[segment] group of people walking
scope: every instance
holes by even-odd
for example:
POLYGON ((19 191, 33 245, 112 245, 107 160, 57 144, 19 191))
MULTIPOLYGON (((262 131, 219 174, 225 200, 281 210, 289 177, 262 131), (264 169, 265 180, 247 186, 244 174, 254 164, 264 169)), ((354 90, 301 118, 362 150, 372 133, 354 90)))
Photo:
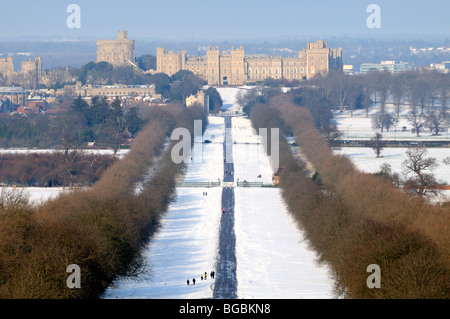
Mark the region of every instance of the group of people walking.
MULTIPOLYGON (((206 272, 200 277, 202 281, 205 280, 207 280, 207 272, 206 272)), ((215 273, 213 269, 210 273, 211 280, 212 279, 214 279, 215 273)), ((194 277, 192 280, 192 285, 195 285, 196 281, 196 280, 194 277)), ((190 281, 188 278, 187 283, 187 285, 190 285, 190 281)))

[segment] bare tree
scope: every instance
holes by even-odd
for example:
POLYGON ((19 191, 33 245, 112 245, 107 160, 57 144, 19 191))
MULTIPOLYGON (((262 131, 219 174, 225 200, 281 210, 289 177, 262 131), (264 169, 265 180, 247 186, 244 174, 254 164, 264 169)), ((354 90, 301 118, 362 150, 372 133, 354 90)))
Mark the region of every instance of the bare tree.
POLYGON ((382 133, 385 128, 388 132, 390 128, 397 123, 397 119, 392 114, 385 112, 380 112, 372 119, 372 123, 374 128, 380 128, 382 133))
POLYGON ((382 150, 383 150, 384 143, 383 139, 382 134, 381 134, 377 132, 375 135, 375 137, 371 138, 371 144, 376 154, 376 157, 379 158, 382 150))
POLYGON ((405 189, 415 194, 423 197, 429 194, 437 195, 438 191, 435 187, 437 182, 432 172, 438 165, 436 158, 426 157, 427 149, 419 147, 415 148, 410 148, 406 151, 407 157, 403 162, 403 167, 406 177, 404 184, 405 189), (413 174, 412 178, 407 176, 413 174))
POLYGON ((420 131, 424 125, 425 124, 424 121, 423 114, 419 112, 416 106, 414 106, 408 116, 408 121, 413 127, 417 137, 419 136, 420 131))
POLYGON ((425 127, 429 128, 431 133, 433 133, 433 135, 439 135, 439 133, 445 123, 445 117, 442 111, 443 110, 434 110, 425 115, 425 127))

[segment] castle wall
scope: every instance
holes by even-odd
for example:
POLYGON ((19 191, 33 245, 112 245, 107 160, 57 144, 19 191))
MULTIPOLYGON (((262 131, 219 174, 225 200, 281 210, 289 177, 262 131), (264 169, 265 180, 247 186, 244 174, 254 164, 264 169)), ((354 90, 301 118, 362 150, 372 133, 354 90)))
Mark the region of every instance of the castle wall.
POLYGON ((175 53, 170 50, 167 54, 164 48, 157 48, 157 72, 163 72, 170 76, 181 70, 188 70, 192 72, 207 81, 208 85, 242 85, 250 81, 261 81, 269 78, 278 79, 299 80, 308 79, 320 73, 327 73, 330 68, 337 69, 342 69, 342 49, 329 49, 327 43, 322 40, 314 42, 309 42, 305 48, 295 57, 267 56, 254 55, 246 56, 243 47, 236 49, 233 47, 229 52, 220 52, 218 47, 208 47, 206 57, 191 57, 187 56, 185 51, 175 53))

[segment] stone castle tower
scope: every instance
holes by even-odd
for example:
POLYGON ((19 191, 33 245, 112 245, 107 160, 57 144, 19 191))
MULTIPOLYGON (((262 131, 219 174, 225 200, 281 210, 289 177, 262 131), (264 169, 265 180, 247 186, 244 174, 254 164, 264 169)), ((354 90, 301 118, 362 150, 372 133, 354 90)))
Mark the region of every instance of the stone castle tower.
POLYGON ((97 63, 102 61, 107 62, 115 66, 121 66, 130 65, 130 63, 135 63, 135 51, 134 49, 135 41, 127 38, 127 31, 122 30, 118 31, 118 35, 116 40, 97 40, 97 63))

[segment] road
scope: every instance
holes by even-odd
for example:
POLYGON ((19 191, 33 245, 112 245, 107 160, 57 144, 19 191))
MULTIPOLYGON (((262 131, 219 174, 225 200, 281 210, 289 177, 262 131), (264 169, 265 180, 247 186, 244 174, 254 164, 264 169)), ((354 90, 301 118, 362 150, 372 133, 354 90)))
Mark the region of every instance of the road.
MULTIPOLYGON (((220 225, 218 255, 216 265, 216 276, 213 295, 214 299, 235 299, 237 296, 236 258, 236 239, 234 225, 235 221, 234 214, 234 209, 235 199, 233 187, 223 187, 222 194, 222 213, 220 225)), ((234 165, 232 161, 232 143, 231 136, 227 136, 224 140, 224 174, 223 183, 234 182, 234 165)), ((231 135, 231 117, 225 117, 225 127, 231 135)))

